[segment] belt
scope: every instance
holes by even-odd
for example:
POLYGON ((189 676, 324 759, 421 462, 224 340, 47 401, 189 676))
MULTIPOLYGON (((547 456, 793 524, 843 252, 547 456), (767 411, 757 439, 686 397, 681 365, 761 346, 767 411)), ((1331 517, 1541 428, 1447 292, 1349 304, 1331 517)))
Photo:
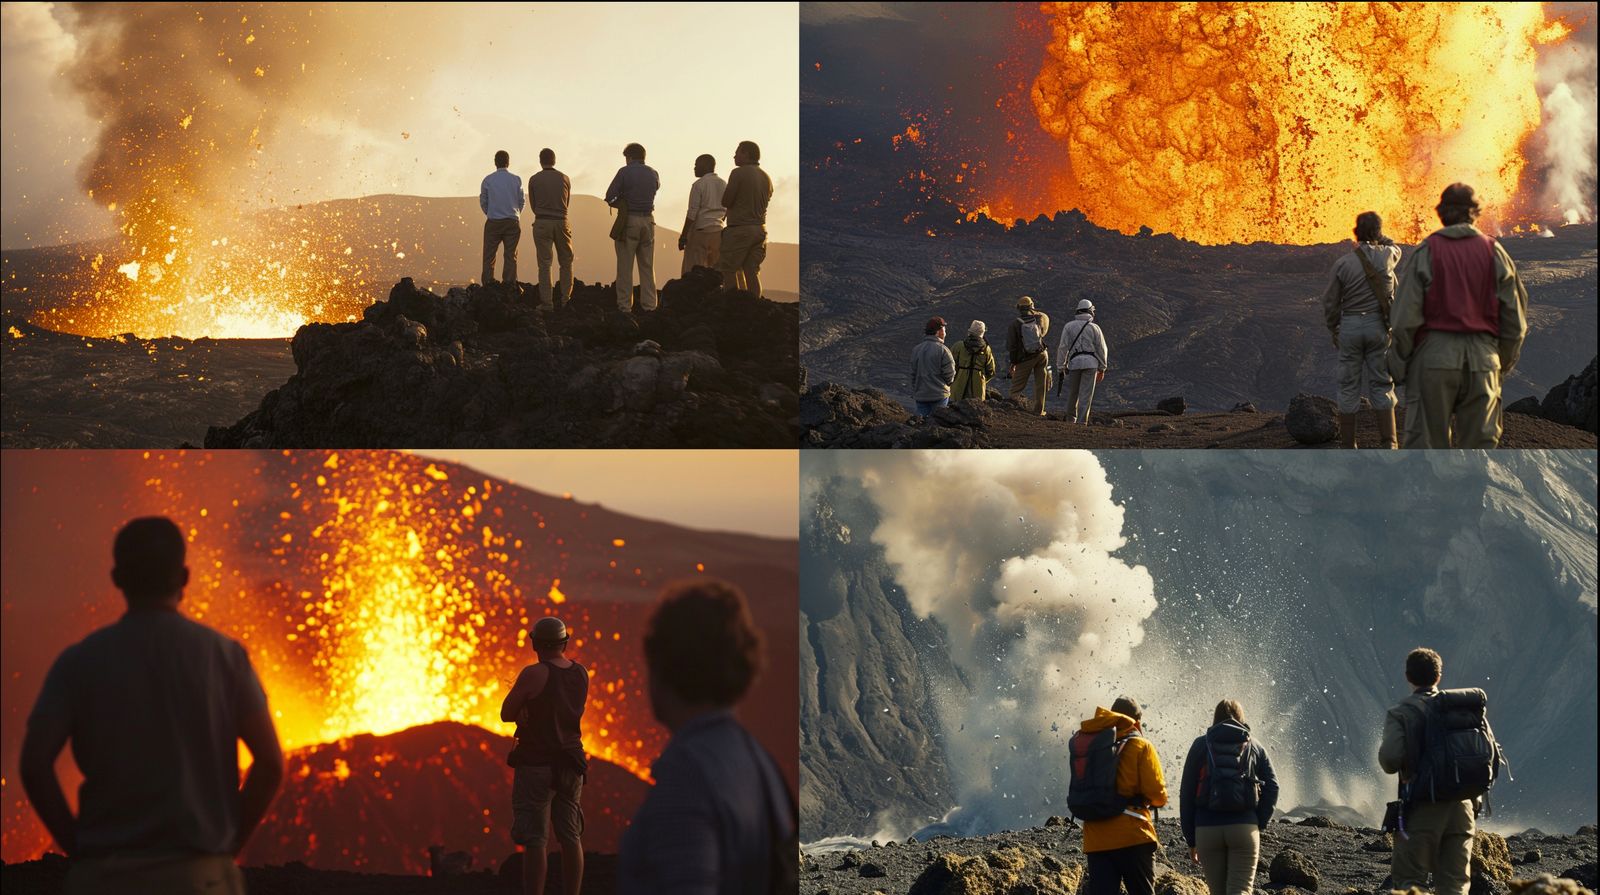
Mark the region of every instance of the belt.
POLYGON ((535 221, 565 221, 567 217, 563 216, 545 215, 535 214, 535 221))
POLYGON ((1359 312, 1349 311, 1342 312, 1341 316, 1367 316, 1380 313, 1373 309, 1372 311, 1359 312))

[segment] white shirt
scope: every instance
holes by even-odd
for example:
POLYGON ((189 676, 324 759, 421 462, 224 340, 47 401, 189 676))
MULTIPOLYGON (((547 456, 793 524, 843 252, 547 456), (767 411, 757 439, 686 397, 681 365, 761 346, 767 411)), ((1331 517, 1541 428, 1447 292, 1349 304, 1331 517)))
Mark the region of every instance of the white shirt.
POLYGON ((480 188, 480 207, 488 218, 495 220, 506 219, 517 220, 524 205, 524 196, 521 178, 505 169, 498 169, 485 177, 480 188))
POLYGON ((1079 313, 1065 326, 1059 342, 1057 364, 1057 369, 1106 369, 1108 365, 1108 350, 1101 330, 1090 315, 1079 313))
POLYGON ((696 230, 722 230, 726 224, 726 209, 723 205, 723 195, 726 189, 726 182, 713 171, 696 180, 691 189, 688 206, 688 216, 696 230))

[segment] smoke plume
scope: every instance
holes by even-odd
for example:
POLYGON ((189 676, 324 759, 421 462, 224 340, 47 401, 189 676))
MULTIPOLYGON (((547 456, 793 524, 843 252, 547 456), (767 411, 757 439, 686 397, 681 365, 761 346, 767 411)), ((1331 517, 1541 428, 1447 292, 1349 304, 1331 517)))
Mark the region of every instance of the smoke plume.
POLYGON ((1539 72, 1540 92, 1543 98, 1543 124, 1538 134, 1537 159, 1546 168, 1540 204, 1543 210, 1552 211, 1568 224, 1594 221, 1594 201, 1596 186, 1596 61, 1596 49, 1593 43, 1572 42, 1555 48, 1540 60, 1539 72))

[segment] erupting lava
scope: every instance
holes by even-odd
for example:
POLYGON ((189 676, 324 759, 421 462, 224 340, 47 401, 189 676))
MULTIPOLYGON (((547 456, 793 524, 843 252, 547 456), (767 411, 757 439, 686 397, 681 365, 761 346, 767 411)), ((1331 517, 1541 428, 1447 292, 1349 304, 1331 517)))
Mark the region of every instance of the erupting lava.
MULTIPOLYGON (((967 185, 966 211, 1004 221, 1078 208, 1097 224, 1130 234, 1147 227, 1205 244, 1262 241, 1301 244, 1346 240, 1356 213, 1377 209, 1394 238, 1414 241, 1438 225, 1431 211, 1443 187, 1454 180, 1472 183, 1485 207, 1485 225, 1510 229, 1513 215, 1534 213, 1513 206, 1526 165, 1524 146, 1542 121, 1536 82, 1537 46, 1566 39, 1571 29, 1546 17, 1542 4, 1248 3, 1044 3, 1048 44, 1031 87, 1031 110, 1014 102, 1014 114, 1030 114, 1038 120, 1014 122, 1014 131, 1041 129, 1055 144, 1037 149, 1005 176, 967 185)), ((1018 153, 1013 131, 1001 152, 1018 153)))

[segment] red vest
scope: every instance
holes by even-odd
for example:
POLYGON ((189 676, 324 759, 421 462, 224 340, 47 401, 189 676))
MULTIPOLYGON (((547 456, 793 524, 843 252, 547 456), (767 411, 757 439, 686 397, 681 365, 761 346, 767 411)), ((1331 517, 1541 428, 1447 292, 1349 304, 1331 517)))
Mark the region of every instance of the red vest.
POLYGON ((1425 239, 1430 251, 1431 280, 1424 298, 1422 332, 1433 330, 1452 332, 1500 334, 1494 239, 1485 235, 1456 239, 1447 238, 1436 233, 1425 239))

